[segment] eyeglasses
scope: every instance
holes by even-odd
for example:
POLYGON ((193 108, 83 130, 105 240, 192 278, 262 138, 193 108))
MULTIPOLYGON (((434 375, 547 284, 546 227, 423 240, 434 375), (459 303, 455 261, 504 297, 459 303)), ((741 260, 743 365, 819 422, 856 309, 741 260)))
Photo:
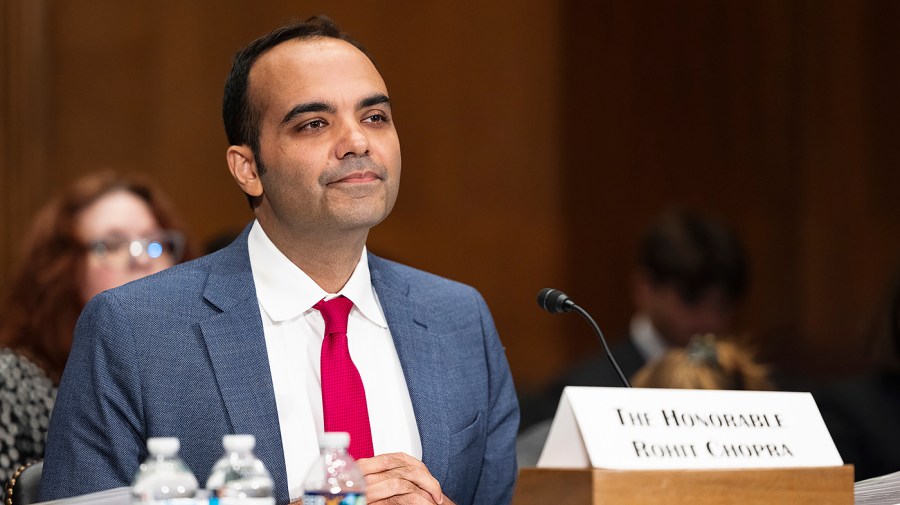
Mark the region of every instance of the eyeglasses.
POLYGON ((88 251, 96 257, 106 266, 119 269, 125 269, 139 259, 150 262, 169 261, 174 264, 180 261, 184 248, 184 235, 174 230, 162 230, 144 237, 131 238, 120 235, 112 235, 90 242, 87 246, 88 251))

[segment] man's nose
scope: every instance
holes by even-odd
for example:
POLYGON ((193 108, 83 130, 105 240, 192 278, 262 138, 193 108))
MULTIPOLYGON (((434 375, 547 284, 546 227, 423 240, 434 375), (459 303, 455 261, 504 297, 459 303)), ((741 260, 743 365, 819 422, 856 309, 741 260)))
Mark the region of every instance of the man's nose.
POLYGON ((359 157, 368 155, 370 146, 368 136, 362 125, 355 121, 346 124, 340 131, 335 154, 340 159, 350 156, 354 156, 359 157))

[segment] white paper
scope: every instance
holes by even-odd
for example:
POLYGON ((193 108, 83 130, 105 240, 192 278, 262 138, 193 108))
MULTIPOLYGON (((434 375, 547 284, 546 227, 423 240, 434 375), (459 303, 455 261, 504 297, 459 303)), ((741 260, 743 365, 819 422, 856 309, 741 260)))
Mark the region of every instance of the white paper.
POLYGON ((566 387, 537 467, 549 468, 584 468, 589 467, 624 470, 643 469, 702 469, 814 467, 839 466, 843 464, 810 393, 701 390, 566 387))
MULTIPOLYGON (((131 487, 119 487, 92 493, 35 504, 38 505, 132 505, 131 487)), ((182 498, 170 500, 167 505, 205 505, 209 502, 208 493, 204 490, 198 489, 196 498, 182 498)))
POLYGON ((46 502, 42 502, 36 505, 79 505, 83 504, 104 505, 131 505, 131 493, 129 487, 119 487, 111 489, 83 495, 46 502))
POLYGON ((900 472, 893 473, 857 482, 854 487, 854 503, 857 505, 895 505, 900 504, 900 472))

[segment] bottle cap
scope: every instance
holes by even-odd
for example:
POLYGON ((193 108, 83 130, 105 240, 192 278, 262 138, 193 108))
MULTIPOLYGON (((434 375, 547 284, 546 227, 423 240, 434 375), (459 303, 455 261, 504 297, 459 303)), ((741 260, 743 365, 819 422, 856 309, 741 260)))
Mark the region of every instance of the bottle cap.
POLYGON ((223 436, 223 446, 226 451, 231 452, 240 452, 244 453, 252 451, 255 446, 255 436, 251 434, 237 434, 233 435, 227 435, 223 436))
POLYGON ((152 437, 147 440, 147 447, 150 454, 170 457, 176 455, 180 448, 180 442, 178 438, 174 437, 152 437))
POLYGON ((350 440, 350 435, 346 432, 325 432, 319 440, 319 448, 334 448, 345 449, 349 446, 350 440))

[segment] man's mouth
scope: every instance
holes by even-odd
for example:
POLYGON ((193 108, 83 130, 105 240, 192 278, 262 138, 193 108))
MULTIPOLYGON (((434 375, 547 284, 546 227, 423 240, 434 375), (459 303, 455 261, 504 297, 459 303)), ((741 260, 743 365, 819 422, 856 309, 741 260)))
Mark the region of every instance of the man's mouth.
POLYGON ((332 182, 332 184, 342 183, 355 184, 372 182, 381 179, 374 171, 362 171, 360 172, 354 172, 332 182))

